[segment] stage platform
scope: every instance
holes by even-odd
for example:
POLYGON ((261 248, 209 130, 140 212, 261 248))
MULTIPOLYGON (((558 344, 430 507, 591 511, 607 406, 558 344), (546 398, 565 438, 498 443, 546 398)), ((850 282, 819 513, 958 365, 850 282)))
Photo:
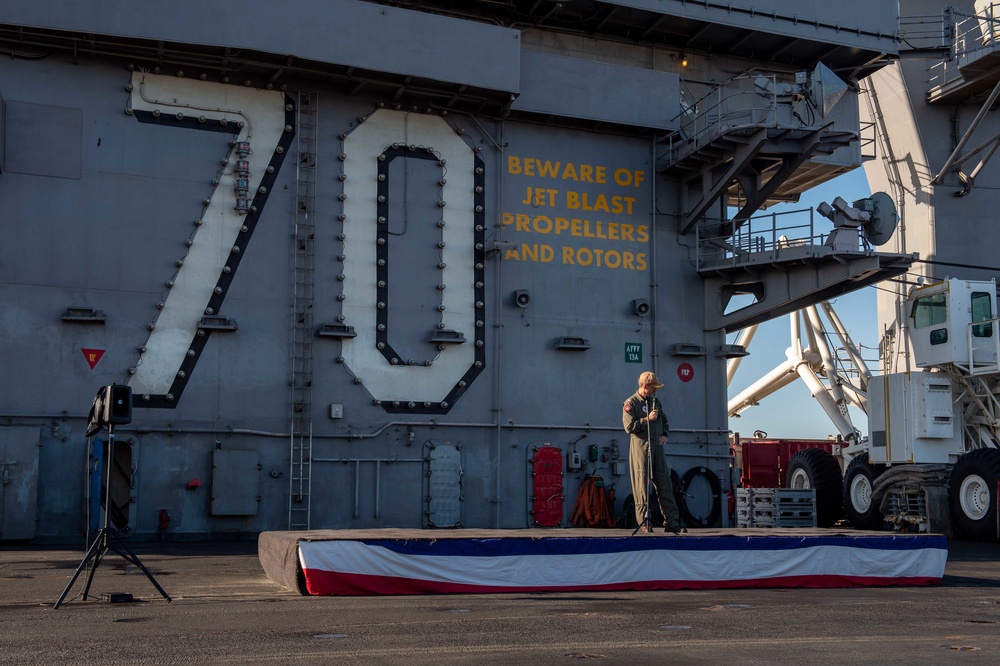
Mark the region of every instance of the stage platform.
POLYGON ((916 535, 824 529, 748 529, 701 529, 677 536, 660 532, 631 536, 631 530, 605 529, 441 530, 395 529, 264 532, 259 535, 258 556, 268 579, 305 595, 381 595, 582 591, 587 590, 649 590, 783 587, 812 588, 939 584, 947 562, 947 541, 943 535, 916 535))

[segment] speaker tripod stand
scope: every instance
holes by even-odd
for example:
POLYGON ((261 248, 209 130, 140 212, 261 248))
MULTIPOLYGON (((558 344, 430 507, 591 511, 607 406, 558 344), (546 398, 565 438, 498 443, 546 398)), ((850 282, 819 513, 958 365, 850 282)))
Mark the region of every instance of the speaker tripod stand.
POLYGON ((113 426, 108 423, 108 450, 104 490, 105 508, 103 524, 72 578, 54 605, 54 609, 58 609, 84 570, 90 564, 89 570, 82 592, 82 599, 86 600, 95 573, 106 553, 111 550, 130 563, 136 566, 143 572, 163 598, 170 602, 171 598, 163 589, 137 556, 123 540, 116 529, 109 524, 112 498, 111 492, 112 466, 114 462, 114 447, 115 439, 113 426))

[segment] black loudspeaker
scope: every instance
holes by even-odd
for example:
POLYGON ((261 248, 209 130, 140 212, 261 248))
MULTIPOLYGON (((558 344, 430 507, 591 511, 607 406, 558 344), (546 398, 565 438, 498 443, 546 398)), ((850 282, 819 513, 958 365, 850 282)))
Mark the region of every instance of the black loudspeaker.
POLYGON ((516 306, 523 308, 529 305, 531 301, 531 298, 529 292, 525 290, 518 290, 514 292, 514 301, 516 306))
POLYGON ((647 299, 635 299, 633 302, 634 311, 636 315, 641 316, 645 316, 650 313, 651 307, 647 299))
POLYGON ((124 385, 111 385, 106 388, 107 393, 104 402, 104 420, 106 424, 113 425, 129 424, 132 420, 132 390, 130 386, 124 385))

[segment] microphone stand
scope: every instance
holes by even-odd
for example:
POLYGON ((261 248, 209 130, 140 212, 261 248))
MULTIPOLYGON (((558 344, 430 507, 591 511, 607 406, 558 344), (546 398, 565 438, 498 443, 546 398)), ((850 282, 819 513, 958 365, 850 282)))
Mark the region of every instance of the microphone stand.
MULTIPOLYGON (((645 514, 642 521, 633 532, 632 536, 639 532, 643 526, 646 526, 648 532, 652 532, 651 517, 650 512, 651 508, 650 503, 650 489, 652 482, 652 466, 653 460, 652 456, 651 425, 649 418, 651 411, 649 398, 645 396, 647 435, 647 449, 646 482, 644 490, 646 494, 645 514)), ((652 404, 655 405, 655 398, 652 404)))

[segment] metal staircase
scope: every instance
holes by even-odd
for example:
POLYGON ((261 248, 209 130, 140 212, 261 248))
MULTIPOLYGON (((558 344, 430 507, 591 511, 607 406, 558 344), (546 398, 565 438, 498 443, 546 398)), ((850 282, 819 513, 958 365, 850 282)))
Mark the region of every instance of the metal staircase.
POLYGON ((664 139, 664 148, 657 158, 657 171, 671 173, 679 184, 679 207, 674 213, 679 234, 694 233, 698 270, 705 282, 705 329, 732 332, 904 273, 916 257, 875 252, 859 234, 856 248, 833 242, 831 232, 821 230, 817 222, 827 227, 832 219, 817 221, 810 212, 808 220, 798 221, 776 214, 754 216, 760 208, 784 201, 795 201, 800 193, 854 167, 847 159, 824 159, 841 149, 853 150, 859 139, 861 129, 839 127, 831 110, 848 86, 819 64, 811 73, 796 74, 795 84, 774 75, 739 76, 720 84, 698 84, 705 94, 698 96, 691 85, 684 85, 678 130, 664 139), (738 209, 730 218, 726 208, 738 209))
POLYGON ((1000 337, 995 328, 1000 320, 994 318, 984 321, 972 322, 967 325, 968 357, 961 362, 956 361, 945 368, 950 375, 953 383, 963 387, 965 396, 968 400, 963 417, 967 438, 966 443, 968 449, 1000 447, 1000 337), (990 327, 988 336, 977 338, 972 334, 975 327, 990 327))
POLYGON ((742 76, 710 87, 699 97, 686 85, 685 92, 692 102, 682 102, 679 131, 667 138, 664 153, 658 157, 657 170, 675 172, 681 182, 678 228, 683 235, 689 233, 721 199, 740 209, 734 218, 722 224, 730 233, 763 206, 782 201, 796 200, 798 193, 845 170, 845 166, 818 162, 807 164, 816 155, 828 155, 858 140, 854 131, 836 130, 834 122, 796 105, 786 90, 791 88, 773 76, 742 76))
POLYGON ((290 438, 290 480, 288 529, 293 530, 310 530, 310 502, 312 447, 312 411, 313 313, 315 278, 315 212, 317 169, 318 94, 304 92, 299 94, 297 106, 297 136, 296 189, 294 217, 293 260, 294 270, 292 308, 290 438))
POLYGON ((969 375, 955 368, 949 368, 948 372, 953 382, 964 388, 965 395, 969 400, 962 421, 965 428, 967 450, 978 448, 991 448, 1000 445, 1000 400, 997 395, 1000 390, 996 376, 979 376, 969 375))

